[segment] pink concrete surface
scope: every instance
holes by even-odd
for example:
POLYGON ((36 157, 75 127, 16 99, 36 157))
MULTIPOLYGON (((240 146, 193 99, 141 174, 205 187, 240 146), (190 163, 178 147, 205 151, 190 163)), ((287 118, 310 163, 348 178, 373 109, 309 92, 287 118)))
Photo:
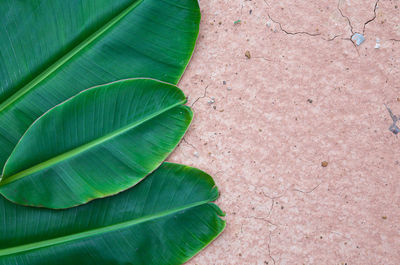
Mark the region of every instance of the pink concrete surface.
POLYGON ((388 105, 396 116, 400 114, 400 0, 380 0, 375 10, 376 0, 307 0, 247 0, 201 0, 202 20, 200 34, 194 56, 179 85, 189 97, 189 105, 193 105, 195 117, 188 134, 169 160, 194 166, 209 172, 215 179, 222 195, 217 202, 226 213, 227 227, 223 234, 188 264, 380 264, 400 265, 400 134, 396 136, 387 129, 393 123, 384 104, 388 105), (349 40, 353 32, 364 33, 366 41, 357 47, 349 40), (380 49, 374 49, 378 37, 380 49), (325 168, 320 165, 323 161, 329 162, 325 168), (247 50, 251 54, 250 59, 245 56, 247 50), (233 24, 240 18, 241 23, 233 24))

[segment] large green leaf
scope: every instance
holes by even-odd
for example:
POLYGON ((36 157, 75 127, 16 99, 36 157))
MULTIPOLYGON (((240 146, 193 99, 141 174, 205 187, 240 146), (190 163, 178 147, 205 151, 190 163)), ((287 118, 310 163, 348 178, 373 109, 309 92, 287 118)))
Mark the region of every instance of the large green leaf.
POLYGON ((182 91, 175 86, 150 79, 130 79, 96 87, 83 92, 50 110, 33 123, 21 139, 4 167, 3 177, 0 183, 0 192, 10 200, 20 204, 54 208, 65 208, 84 203, 92 199, 108 196, 129 188, 157 168, 176 146, 184 135, 192 119, 191 108, 181 105, 187 101, 182 91))
POLYGON ((1 0, 0 6, 0 169, 21 136, 34 120, 50 108, 89 87, 127 78, 138 77, 148 77, 176 84, 183 72, 191 56, 198 33, 200 14, 197 0, 56 0, 37 0, 27 1, 1 0))
POLYGON ((202 249, 221 233, 225 226, 225 221, 218 217, 223 214, 217 205, 209 203, 218 197, 218 191, 212 178, 200 170, 176 164, 164 163, 161 167, 136 186, 118 195, 91 202, 85 205, 65 210, 55 210, 18 206, 0 197, 0 265, 69 265, 74 264, 95 265, 142 264, 146 265, 159 264, 181 264, 202 249))

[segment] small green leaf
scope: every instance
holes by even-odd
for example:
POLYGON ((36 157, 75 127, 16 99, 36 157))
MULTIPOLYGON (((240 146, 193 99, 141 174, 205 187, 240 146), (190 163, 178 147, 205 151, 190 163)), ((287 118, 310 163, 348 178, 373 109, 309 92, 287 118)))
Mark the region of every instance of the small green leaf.
POLYGON ((85 91, 50 110, 31 125, 19 142, 5 165, 0 186, 0 192, 10 200, 19 204, 53 208, 66 208, 85 203, 93 199, 108 196, 122 191, 134 185, 159 166, 178 144, 186 131, 192 119, 192 112, 188 107, 181 105, 187 102, 183 92, 175 86, 150 79, 130 79, 99 86, 85 91))
POLYGON ((124 264, 147 265, 182 264, 206 246, 222 232, 226 222, 220 218, 221 211, 213 202, 218 196, 218 191, 212 178, 200 170, 176 164, 164 163, 157 170, 136 186, 115 196, 93 201, 85 205, 65 210, 53 210, 19 206, 0 197, 0 207, 2 214, 0 218, 0 265, 56 265, 69 265, 74 264, 95 265, 124 264))

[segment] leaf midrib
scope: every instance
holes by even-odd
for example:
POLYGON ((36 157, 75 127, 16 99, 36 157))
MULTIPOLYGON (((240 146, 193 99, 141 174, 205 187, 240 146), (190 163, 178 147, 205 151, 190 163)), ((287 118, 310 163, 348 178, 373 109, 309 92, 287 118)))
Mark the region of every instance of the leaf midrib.
POLYGON ((4 110, 10 106, 20 98, 58 69, 72 58, 86 47, 89 45, 120 21, 129 13, 145 0, 137 0, 131 4, 108 22, 102 27, 96 31, 91 35, 71 50, 33 79, 27 84, 21 88, 11 96, 1 103, 0 104, 0 112, 4 110))
MULTIPOLYGON (((157 116, 158 116, 172 109, 185 103, 187 99, 184 99, 173 104, 165 108, 151 114, 139 120, 122 127, 105 135, 80 146, 58 155, 52 158, 28 168, 8 177, 4 175, 0 182, 0 187, 1 187, 17 180, 34 173, 54 165, 62 161, 69 159, 74 156, 80 154, 93 147, 101 144, 130 130, 135 128, 157 116)), ((7 162, 3 168, 6 169, 7 167, 7 162)))
POLYGON ((169 215, 192 208, 205 204, 209 203, 213 198, 209 198, 209 199, 185 205, 186 206, 179 207, 164 211, 158 213, 145 216, 132 220, 114 224, 99 228, 92 229, 74 234, 36 242, 14 247, 4 249, 0 249, 0 257, 11 255, 23 252, 51 246, 57 245, 68 242, 85 238, 115 231, 127 228, 136 225, 149 221, 168 216, 169 215))

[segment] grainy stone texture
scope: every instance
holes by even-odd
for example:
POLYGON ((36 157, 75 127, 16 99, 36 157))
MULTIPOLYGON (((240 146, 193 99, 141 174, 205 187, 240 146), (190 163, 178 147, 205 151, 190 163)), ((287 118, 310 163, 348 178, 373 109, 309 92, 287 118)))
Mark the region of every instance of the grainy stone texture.
POLYGON ((388 105, 396 116, 400 114, 400 0, 343 0, 339 1, 297 0, 201 0, 202 22, 196 51, 180 85, 189 98, 188 105, 193 105, 195 117, 188 134, 169 160, 194 166, 209 172, 214 177, 222 194, 217 202, 226 213, 227 228, 223 234, 188 264, 385 264, 400 264, 400 136, 389 131, 392 120, 384 104, 388 105), (358 47, 350 40, 353 32, 365 35, 365 42, 358 47), (376 38, 381 47, 375 50, 376 38))

